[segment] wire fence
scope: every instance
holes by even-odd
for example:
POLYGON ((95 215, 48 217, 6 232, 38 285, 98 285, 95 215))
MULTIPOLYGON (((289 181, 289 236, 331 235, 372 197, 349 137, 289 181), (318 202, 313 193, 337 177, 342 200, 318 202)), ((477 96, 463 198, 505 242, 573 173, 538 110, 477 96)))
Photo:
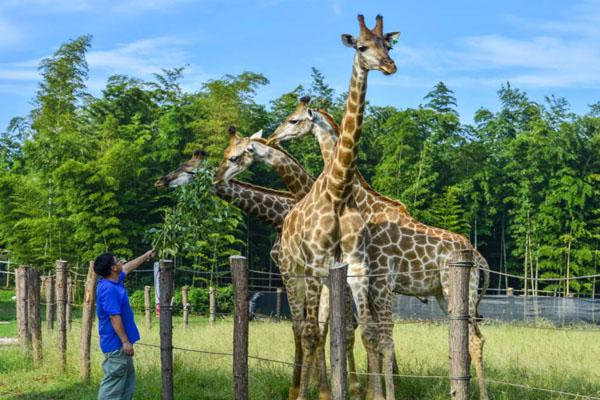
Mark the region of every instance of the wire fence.
MULTIPOLYGON (((484 296, 479 307, 480 312, 488 320, 496 320, 510 322, 529 322, 548 321, 560 326, 575 324, 589 324, 600 325, 600 299, 588 298, 564 298, 555 291, 537 290, 533 296, 522 290, 514 290, 515 297, 507 296, 507 291, 495 288, 488 288, 489 293, 484 296)), ((308 275, 296 274, 288 274, 250 269, 249 290, 254 293, 260 293, 261 297, 254 302, 256 314, 290 317, 289 306, 283 282, 292 278, 303 278, 308 275), (280 303, 281 310, 277 313, 276 306, 280 290, 283 294, 280 303), (278 280, 279 285, 272 284, 273 277, 278 280), (268 277, 268 284, 260 277, 268 277)), ((395 320, 415 320, 444 321, 445 314, 437 304, 435 297, 396 296, 394 300, 393 314, 395 320)), ((214 274, 210 271, 205 271, 183 267, 176 267, 175 271, 181 274, 207 278, 214 274)), ((555 282, 588 279, 594 279, 600 275, 575 276, 568 278, 539 278, 538 281, 551 281, 555 282)), ((73 270, 69 270, 74 282, 79 282, 88 276, 73 270)), ((490 273, 523 279, 521 276, 490 270, 490 273)), ((155 269, 140 269, 132 271, 138 274, 153 273, 155 269)), ((379 277, 388 274, 351 275, 352 276, 370 276, 379 277)), ((14 275, 14 271, 0 271, 0 274, 14 275)), ((429 272, 438 272, 443 269, 430 269, 429 272)), ((197 311, 190 309, 191 314, 200 315, 197 311)), ((45 276, 53 276, 55 272, 51 271, 45 276)), ((183 311, 182 305, 177 311, 183 311)), ((81 290, 76 292, 81 297, 81 290)), ((82 307, 77 304, 72 307, 82 307)))
MULTIPOLYGON (((531 386, 529 385, 510 382, 486 378, 485 380, 486 384, 490 384, 507 386, 522 389, 541 392, 556 395, 573 397, 578 399, 595 400, 600 400, 600 397, 584 394, 531 386)), ((233 353, 210 350, 194 349, 175 346, 171 346, 172 350, 195 353, 214 356, 227 357, 234 357, 233 353)), ((451 376, 439 375, 430 375, 400 374, 395 373, 391 375, 397 378, 420 379, 451 380, 451 376)), ((304 365, 282 360, 277 360, 254 355, 248 355, 248 359, 275 364, 290 366, 298 366, 302 367, 304 365)), ((385 375, 381 373, 374 373, 357 371, 353 373, 358 376, 375 376, 384 377, 385 375)), ((135 345, 158 349, 162 349, 160 345, 138 342, 135 345)), ((328 369, 328 373, 332 372, 328 369)))
MULTIPOLYGON (((502 385, 527 390, 537 391, 560 396, 565 396, 583 399, 600 400, 600 397, 584 394, 531 386, 526 384, 522 384, 491 379, 486 379, 486 383, 494 385, 502 385)), ((447 315, 442 317, 434 317, 426 319, 410 320, 376 321, 370 321, 362 323, 357 323, 357 325, 373 325, 382 326, 416 324, 439 324, 449 322, 447 315)), ((170 349, 186 352, 198 353, 208 355, 226 357, 234 357, 233 353, 173 346, 170 349)), ((450 376, 438 375, 423 375, 401 374, 393 374, 393 376, 401 378, 450 380, 450 376)), ((297 364, 282 360, 277 360, 255 355, 248 355, 248 359, 270 363, 291 366, 297 366, 297 364)), ((542 326, 529 326, 525 325, 524 328, 543 329, 549 329, 565 331, 581 331, 597 333, 600 329, 561 328, 542 326)), ((181 305, 163 306, 161 310, 177 311, 184 310, 185 306, 181 305)), ((198 313, 188 309, 191 316, 207 317, 209 313, 198 313)), ((138 342, 138 345, 161 349, 160 345, 138 342)), ((376 374, 368 372, 355 372, 359 376, 367 376, 371 375, 384 376, 383 374, 376 374)), ((221 317, 232 317, 231 313, 220 312, 211 314, 221 317)), ((72 307, 78 308, 83 307, 83 304, 74 302, 68 304, 72 307)), ((58 301, 49 303, 43 302, 39 303, 44 306, 59 304, 58 301)), ((201 272, 206 273, 205 271, 199 271, 183 269, 181 270, 186 273, 192 272, 195 273, 201 272)), ((303 321, 303 319, 291 319, 289 321, 303 321)), ((255 285, 256 289, 260 289, 263 285, 255 285)), ((82 324, 77 320, 71 321, 76 324, 82 324)), ((413 299, 422 304, 421 300, 413 299)), ((318 321, 321 323, 325 323, 329 321, 318 321)), ((577 300, 575 299, 560 299, 563 300, 577 300)), ((264 272, 262 271, 248 271, 251 272, 264 272)))

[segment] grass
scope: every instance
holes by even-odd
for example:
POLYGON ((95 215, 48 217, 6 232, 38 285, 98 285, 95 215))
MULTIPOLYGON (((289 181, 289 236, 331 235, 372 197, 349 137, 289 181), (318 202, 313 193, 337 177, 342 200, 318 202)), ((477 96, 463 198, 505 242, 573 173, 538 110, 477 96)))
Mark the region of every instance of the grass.
POLYGON ((0 289, 0 337, 17 337, 16 316, 16 306, 15 301, 11 299, 15 294, 14 290, 0 289))
MULTIPOLYGON (((486 337, 485 358, 487 378, 537 387, 600 397, 600 332, 589 330, 565 331, 500 324, 487 324, 482 327, 486 337)), ((92 380, 85 384, 78 378, 79 352, 79 325, 76 319, 69 340, 68 368, 65 373, 60 372, 54 337, 44 337, 44 366, 34 368, 18 347, 0 347, 0 398, 10 400, 57 399, 74 400, 95 399, 101 374, 102 355, 99 350, 95 330, 92 339, 92 380)), ((446 325, 437 324, 404 324, 396 326, 395 337, 400 373, 410 375, 448 375, 448 342, 446 325)), ((175 349, 175 397, 179 399, 232 399, 231 357, 185 352, 175 349)), ((232 351, 232 320, 221 320, 211 327, 205 319, 194 318, 187 330, 182 329, 180 318, 174 321, 174 346, 228 353, 232 351)), ((279 323, 253 322, 250 327, 249 354, 266 358, 290 362, 292 358, 292 341, 290 324, 286 322, 279 323)), ((269 363, 251 359, 249 368, 250 398, 260 400, 286 399, 292 370, 288 365, 269 363)), ((159 399, 161 386, 159 349, 137 345, 135 358, 137 377, 136 399, 159 399)), ((448 380, 410 378, 401 378, 397 383, 396 399, 448 399, 448 380)), ((490 383, 488 387, 492 400, 532 399, 572 399, 576 397, 536 391, 490 383)), ((145 329, 140 319, 139 324, 143 343, 159 344, 157 323, 150 329, 145 329)), ((355 351, 360 369, 364 371, 365 352, 358 342, 355 351)), ((473 381, 473 398, 477 398, 477 388, 473 381)), ((310 398, 318 398, 315 390, 310 398)), ((0 310, 6 309, 3 303, 0 310)))

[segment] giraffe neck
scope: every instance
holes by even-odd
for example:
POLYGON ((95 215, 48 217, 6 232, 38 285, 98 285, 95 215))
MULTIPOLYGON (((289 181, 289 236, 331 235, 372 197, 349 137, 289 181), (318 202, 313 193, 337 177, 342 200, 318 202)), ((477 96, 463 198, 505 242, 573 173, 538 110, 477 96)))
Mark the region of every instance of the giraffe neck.
POLYGON ((295 203, 294 197, 286 192, 278 191, 257 186, 234 180, 230 180, 228 184, 219 184, 215 185, 215 191, 218 196, 227 202, 232 203, 246 213, 253 215, 269 224, 278 231, 280 231, 285 217, 292 208, 295 203))
POLYGON ((329 120, 323 116, 323 111, 315 112, 315 120, 313 126, 313 135, 317 138, 325 165, 327 165, 331 159, 337 138, 339 134, 339 128, 335 125, 329 122, 329 120))
POLYGON ((257 141, 255 146, 256 158, 273 168, 277 174, 281 177, 287 187, 297 200, 303 198, 310 190, 314 181, 313 177, 308 174, 300 164, 289 154, 282 149, 274 146, 269 146, 262 142, 257 141))
POLYGON ((351 191, 354 173, 356 169, 356 161, 358 154, 358 145, 362 129, 362 125, 366 91, 368 70, 361 66, 359 60, 358 55, 355 55, 349 90, 344 117, 342 123, 342 130, 329 167, 327 190, 333 200, 337 201, 339 205, 344 204, 351 191))

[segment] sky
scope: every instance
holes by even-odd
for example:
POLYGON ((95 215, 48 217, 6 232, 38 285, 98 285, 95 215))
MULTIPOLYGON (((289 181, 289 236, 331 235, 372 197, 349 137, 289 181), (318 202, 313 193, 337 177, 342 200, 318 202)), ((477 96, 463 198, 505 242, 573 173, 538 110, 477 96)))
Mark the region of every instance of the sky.
POLYGON ((600 101, 600 0, 489 1, 463 0, 399 1, 283 0, 0 0, 0 131, 4 131, 12 117, 26 115, 31 109, 40 78, 37 67, 42 59, 51 55, 64 43, 85 34, 93 35, 92 46, 87 55, 89 69, 88 90, 98 97, 109 76, 119 73, 148 81, 163 68, 186 67, 182 84, 186 91, 198 91, 207 80, 245 71, 261 72, 269 79, 270 84, 259 89, 255 100, 264 105, 300 84, 308 87, 311 81, 311 66, 319 69, 338 94, 347 90, 354 51, 342 45, 340 37, 343 33, 358 34, 357 13, 364 13, 368 26, 373 26, 378 12, 384 16, 384 32, 401 31, 401 37, 390 54, 399 68, 396 74, 387 77, 376 71, 370 73, 367 98, 373 104, 400 108, 417 107, 437 82, 442 81, 454 92, 463 123, 472 123, 474 112, 481 107, 498 110, 497 90, 506 82, 527 92, 532 100, 540 102, 550 95, 566 98, 575 113, 587 113, 589 105, 600 101))

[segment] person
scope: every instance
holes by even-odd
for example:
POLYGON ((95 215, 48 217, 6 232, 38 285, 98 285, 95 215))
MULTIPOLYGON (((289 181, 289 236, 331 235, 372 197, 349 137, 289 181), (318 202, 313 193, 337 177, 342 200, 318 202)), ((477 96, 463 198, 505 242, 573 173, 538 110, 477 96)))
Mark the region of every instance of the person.
POLYGON ((133 361, 134 350, 133 346, 140 336, 123 282, 127 274, 133 271, 143 263, 154 257, 154 248, 129 262, 119 259, 109 252, 104 253, 97 257, 94 263, 94 270, 100 277, 96 291, 96 300, 100 346, 105 358, 103 362, 104 375, 99 387, 98 400, 130 400, 133 396, 135 388, 135 373, 133 361))

